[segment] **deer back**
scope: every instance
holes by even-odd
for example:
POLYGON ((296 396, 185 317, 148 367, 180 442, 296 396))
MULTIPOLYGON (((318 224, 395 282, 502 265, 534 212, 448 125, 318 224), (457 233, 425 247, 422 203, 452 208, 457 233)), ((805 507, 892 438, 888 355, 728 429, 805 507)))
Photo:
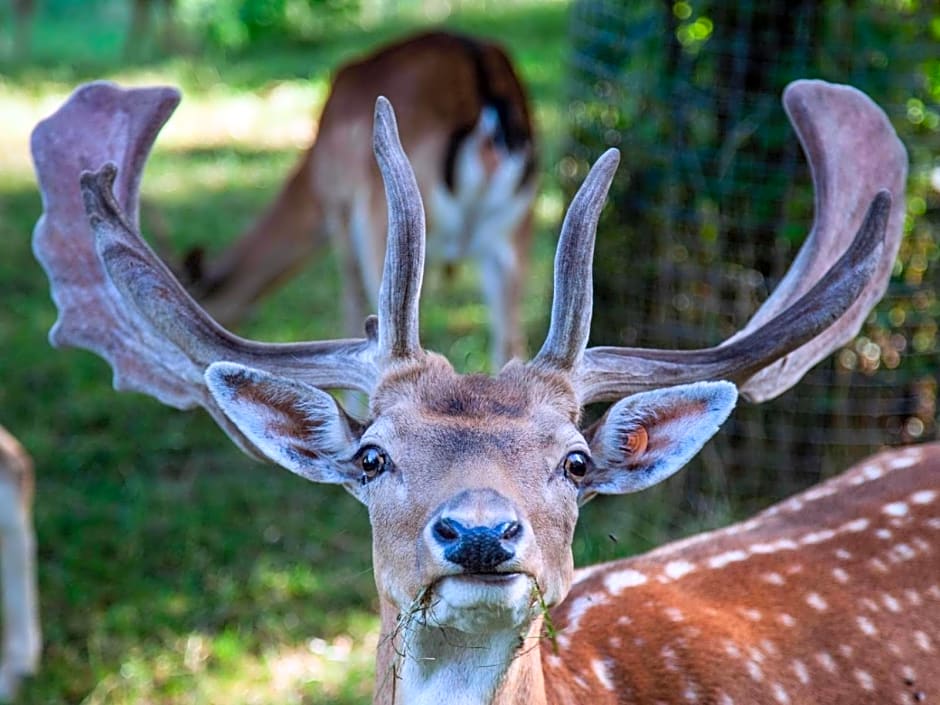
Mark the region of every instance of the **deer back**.
POLYGON ((553 613, 558 639, 542 646, 547 668, 546 682, 557 694, 557 702, 577 702, 589 691, 594 702, 823 703, 875 702, 913 704, 940 686, 940 444, 886 451, 863 461, 838 476, 778 504, 741 523, 683 540, 634 558, 588 568, 577 576, 568 600, 553 613))

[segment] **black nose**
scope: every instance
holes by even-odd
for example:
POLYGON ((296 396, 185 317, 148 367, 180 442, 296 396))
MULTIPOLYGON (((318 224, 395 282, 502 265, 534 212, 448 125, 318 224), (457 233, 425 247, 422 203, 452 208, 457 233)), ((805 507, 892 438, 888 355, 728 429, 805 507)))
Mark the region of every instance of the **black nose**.
POLYGON ((514 557, 514 545, 522 533, 522 525, 517 521, 504 522, 492 527, 483 526, 467 527, 453 519, 441 518, 432 525, 432 533, 435 539, 444 549, 444 559, 463 567, 466 572, 475 573, 493 572, 502 563, 514 557))

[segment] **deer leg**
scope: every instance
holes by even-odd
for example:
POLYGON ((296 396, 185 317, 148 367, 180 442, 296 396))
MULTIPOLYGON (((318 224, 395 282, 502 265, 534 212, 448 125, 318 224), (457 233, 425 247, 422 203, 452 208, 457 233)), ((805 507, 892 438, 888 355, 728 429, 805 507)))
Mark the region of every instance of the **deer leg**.
POLYGON ((367 293, 367 286, 360 257, 360 248, 356 240, 355 230, 358 226, 354 223, 353 207, 347 207, 342 214, 330 213, 327 217, 327 224, 340 270, 343 325, 343 334, 347 337, 361 336, 363 323, 369 310, 374 304, 375 292, 367 293))
POLYGON ((35 559, 35 538, 30 518, 29 508, 24 505, 20 491, 5 482, 0 491, 0 574, 2 578, 3 638, 0 666, 0 700, 8 700, 15 696, 21 677, 37 672, 41 641, 38 614, 35 559))
POLYGON ((510 207, 485 211, 474 225, 471 252, 477 263, 483 297, 488 307, 492 326, 491 359, 492 369, 497 370, 512 357, 521 357, 525 351, 525 341, 521 323, 520 304, 527 247, 520 243, 527 243, 530 225, 529 208, 531 192, 516 194, 510 207))
POLYGON ((207 310, 219 321, 226 324, 240 320, 261 297, 277 288, 301 268, 324 243, 324 230, 321 215, 321 208, 311 184, 310 167, 313 153, 308 149, 273 201, 250 227, 222 253, 212 261, 194 268, 192 287, 202 299, 207 310))
MULTIPOLYGON (((361 337, 366 317, 375 304, 367 293, 363 278, 363 273, 357 250, 353 241, 352 228, 351 208, 347 208, 342 215, 332 212, 328 213, 325 221, 333 244, 341 280, 341 308, 343 323, 343 336, 349 338, 361 337)), ((368 401, 363 395, 350 390, 345 390, 338 395, 346 411, 356 418, 366 418, 368 414, 368 401)), ((373 299, 377 292, 372 292, 373 299)))
POLYGON ((497 370, 509 359, 522 348, 522 338, 519 328, 519 287, 518 264, 513 249, 506 241, 498 247, 487 248, 478 258, 478 265, 482 291, 489 311, 492 329, 491 350, 491 361, 492 369, 497 370))

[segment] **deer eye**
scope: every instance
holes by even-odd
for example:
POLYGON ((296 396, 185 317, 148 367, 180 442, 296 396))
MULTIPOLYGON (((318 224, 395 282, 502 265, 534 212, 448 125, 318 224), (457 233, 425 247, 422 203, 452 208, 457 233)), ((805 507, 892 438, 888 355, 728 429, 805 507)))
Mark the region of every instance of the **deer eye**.
POLYGON ((357 454, 355 460, 364 473, 360 480, 363 485, 374 479, 379 475, 387 470, 391 469, 392 464, 387 452, 375 445, 369 445, 363 447, 357 454))
POLYGON ((590 460, 586 454, 580 451, 573 451, 566 456, 563 462, 563 468, 566 474, 573 482, 578 483, 585 477, 590 465, 590 460))

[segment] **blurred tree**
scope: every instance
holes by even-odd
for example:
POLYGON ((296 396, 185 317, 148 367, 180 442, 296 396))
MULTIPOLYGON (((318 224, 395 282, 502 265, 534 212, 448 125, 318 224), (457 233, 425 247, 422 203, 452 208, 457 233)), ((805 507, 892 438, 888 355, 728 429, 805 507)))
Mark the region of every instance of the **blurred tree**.
POLYGON ((355 18, 359 5, 359 0, 178 0, 178 15, 183 24, 199 39, 211 45, 226 49, 236 49, 258 41, 276 39, 310 39, 322 34, 326 30, 355 18))
POLYGON ((13 55, 20 60, 26 58, 30 52, 32 25, 35 17, 36 5, 35 0, 10 0, 9 7, 10 18, 6 20, 7 9, 0 4, 0 20, 5 24, 8 20, 12 30, 12 43, 13 55))
POLYGON ((124 47, 125 57, 138 57, 152 45, 162 53, 168 53, 179 47, 179 43, 173 19, 175 0, 131 0, 131 15, 124 47))

